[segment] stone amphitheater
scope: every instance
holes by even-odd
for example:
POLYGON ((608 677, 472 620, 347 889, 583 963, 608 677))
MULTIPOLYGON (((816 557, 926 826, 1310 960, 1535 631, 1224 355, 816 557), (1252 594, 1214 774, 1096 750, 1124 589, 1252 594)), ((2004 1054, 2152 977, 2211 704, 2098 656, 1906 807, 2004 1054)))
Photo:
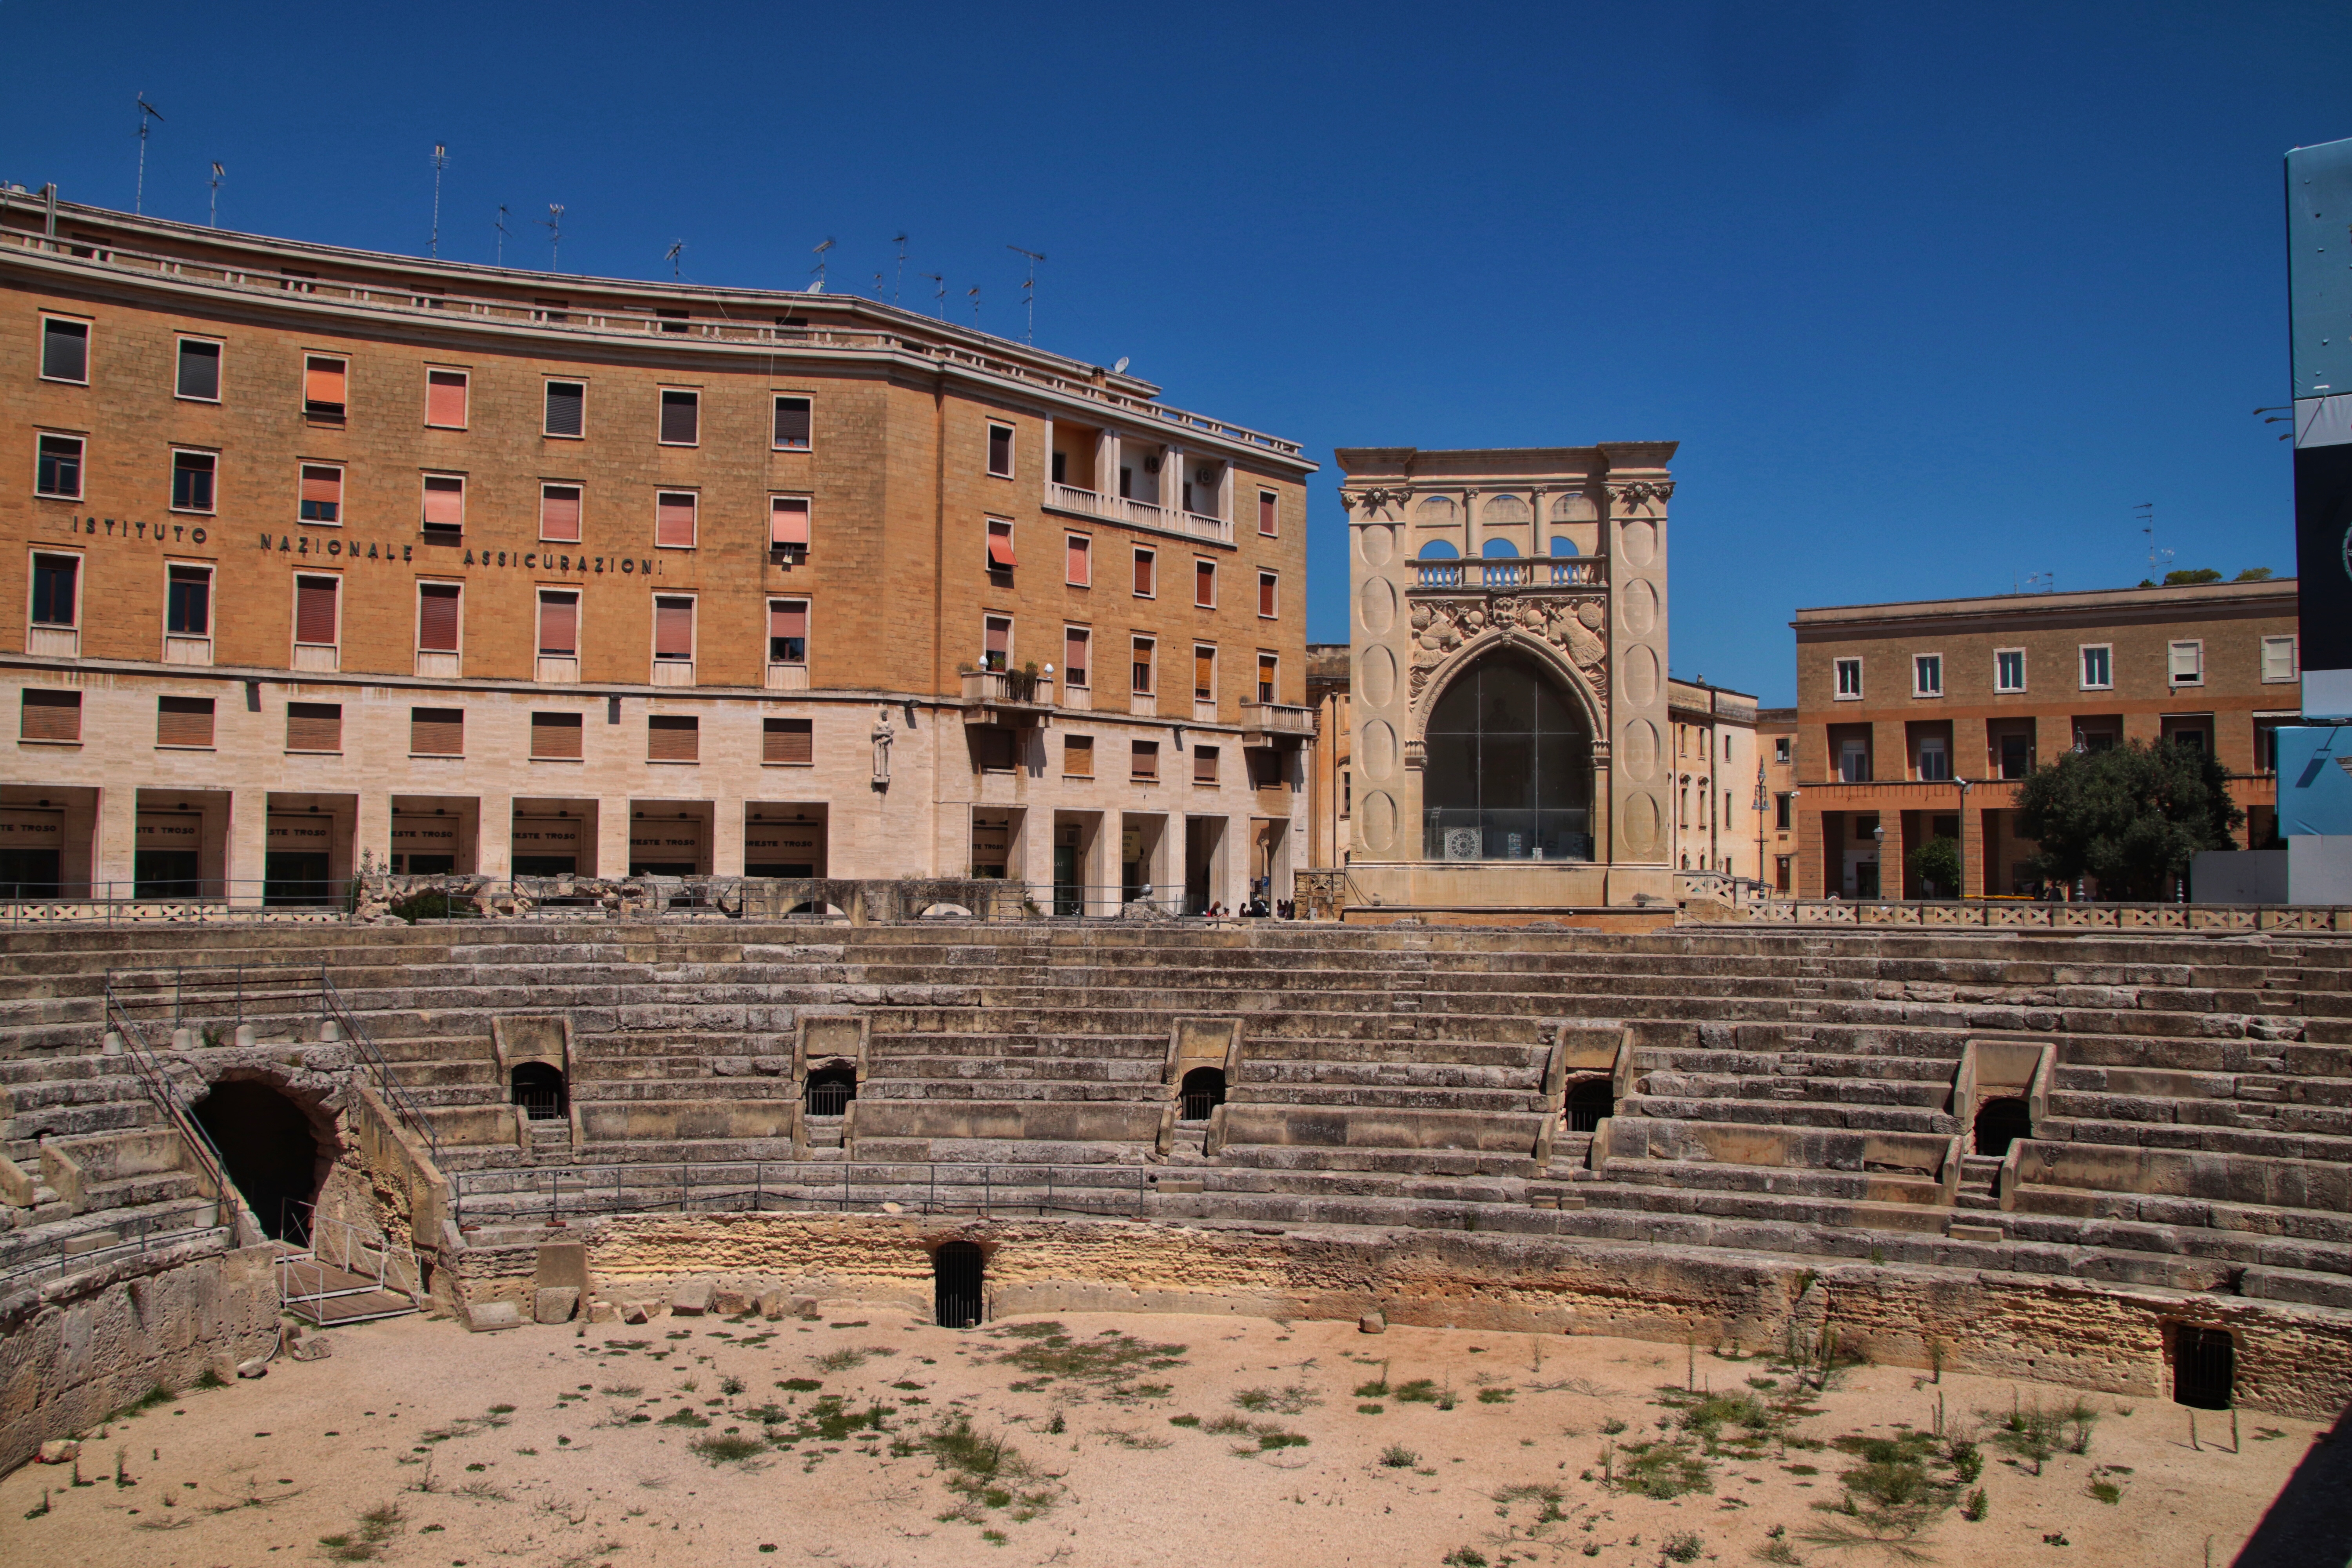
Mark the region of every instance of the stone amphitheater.
POLYGON ((1878 1363, 2005 1376, 2330 1423, 2352 1396, 2352 945, 2330 934, 1682 928, 1644 934, 1287 923, 571 920, 18 929, 0 950, 1 1468, 137 1397, 272 1353, 286 1308, 324 1324, 416 1307, 464 1327, 644 1316, 697 1290, 774 1316, 831 1300, 891 1302, 950 1325, 1033 1312, 1202 1312, 1759 1347, 1839 1339, 1878 1363))

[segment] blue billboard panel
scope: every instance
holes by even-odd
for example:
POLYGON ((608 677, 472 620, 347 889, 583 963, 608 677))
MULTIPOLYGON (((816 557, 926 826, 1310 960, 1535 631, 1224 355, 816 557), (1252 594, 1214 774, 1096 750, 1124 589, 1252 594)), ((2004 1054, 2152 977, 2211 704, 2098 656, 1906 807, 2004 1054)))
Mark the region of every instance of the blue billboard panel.
POLYGON ((2286 162, 2297 568, 2305 719, 2352 719, 2352 139, 2290 151, 2286 162))

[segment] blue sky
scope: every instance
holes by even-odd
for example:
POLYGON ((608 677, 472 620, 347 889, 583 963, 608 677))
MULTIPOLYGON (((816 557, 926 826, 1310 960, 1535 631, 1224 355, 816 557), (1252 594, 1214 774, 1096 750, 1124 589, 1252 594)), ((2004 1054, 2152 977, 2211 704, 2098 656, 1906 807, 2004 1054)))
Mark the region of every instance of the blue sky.
POLYGON ((1126 355, 1175 403, 1300 439, 1324 468, 1313 486, 1311 637, 1346 637, 1344 531, 1328 451, 1337 445, 1502 446, 1675 437, 1673 666, 1785 703, 1794 693, 1789 614, 1797 605, 2000 591, 2044 572, 2063 589, 2133 583, 2147 571, 2139 502, 2179 565, 2292 567, 2288 449, 2250 411, 2286 392, 2280 157, 2288 146, 2352 135, 2352 8, 2341 5, 1862 6, 1826 0, 1630 6, 505 5, 447 13, 353 7, 134 5, 0 9, 0 48, 21 63, 0 103, 0 177, 103 205, 131 204, 139 91, 166 114, 149 147, 148 210, 201 222, 210 162, 224 162, 223 226, 419 253, 430 229, 432 143, 447 143, 442 254, 490 260, 499 204, 512 209, 509 258, 546 262, 545 204, 564 203, 563 269, 657 278, 673 240, 696 281, 801 287, 816 242, 832 236, 830 287, 868 289, 907 231, 909 300, 944 273, 959 319, 1018 334, 1022 245, 1041 252, 1037 342, 1098 363, 1126 355))

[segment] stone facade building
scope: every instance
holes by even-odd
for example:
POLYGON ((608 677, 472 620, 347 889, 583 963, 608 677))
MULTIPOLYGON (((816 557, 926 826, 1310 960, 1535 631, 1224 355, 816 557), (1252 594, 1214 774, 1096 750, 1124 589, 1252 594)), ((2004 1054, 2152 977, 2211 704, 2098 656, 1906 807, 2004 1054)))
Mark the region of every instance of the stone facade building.
POLYGON ((1350 873, 1362 895, 1385 906, 1444 910, 1592 911, 1670 900, 1673 835, 1666 689, 1668 465, 1675 442, 1508 450, 1339 449, 1349 525, 1354 793, 1350 873))
POLYGON ((1758 833, 1756 700, 1753 696, 1696 680, 1670 679, 1668 697, 1674 772, 1673 864, 1680 871, 1715 871, 1741 878, 1754 875, 1753 849, 1758 833))
POLYGON ((1108 910, 1142 889, 1232 906, 1305 858, 1304 458, 1296 444, 1163 405, 1149 383, 854 297, 677 286, 470 267, 225 233, 16 195, 0 198, 0 590, 26 618, 0 645, 10 753, 0 792, 0 883, 28 890, 317 897, 369 858, 401 871, 833 877, 1007 876, 1063 910, 1108 910))
POLYGON ((1960 844, 1964 896, 2026 896, 2037 886, 2027 864, 2037 847, 2012 826, 2018 780, 2066 750, 2168 739, 2209 749, 2229 771, 2232 797, 2249 815, 2245 843, 2264 847, 2276 836, 2275 728, 2299 721, 2297 584, 2292 579, 1801 609, 1797 613, 1796 889, 1801 898, 1919 897, 1923 891, 1905 868, 1908 850, 1939 835, 1960 844))
POLYGON ((1307 649, 1308 701, 1317 713, 1317 740, 1309 787, 1309 865, 1321 868, 1344 868, 1352 851, 1352 715, 1349 644, 1309 644, 1307 649))
POLYGON ((1791 893, 1795 885, 1794 819, 1797 802, 1796 741, 1798 709, 1788 707, 1758 710, 1756 736, 1764 773, 1763 805, 1758 816, 1757 877, 1779 893, 1791 893))

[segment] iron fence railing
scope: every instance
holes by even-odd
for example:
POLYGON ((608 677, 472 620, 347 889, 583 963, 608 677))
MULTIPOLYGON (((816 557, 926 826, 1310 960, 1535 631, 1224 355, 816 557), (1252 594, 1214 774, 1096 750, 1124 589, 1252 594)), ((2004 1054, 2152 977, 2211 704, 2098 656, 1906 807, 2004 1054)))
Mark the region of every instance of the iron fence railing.
POLYGON ((192 1226, 184 1224, 185 1215, 147 1215, 121 1220, 109 1220, 103 1227, 120 1239, 99 1247, 77 1246, 84 1237, 68 1235, 37 1244, 0 1264, 0 1295, 46 1277, 107 1267, 126 1255, 142 1254, 185 1246, 207 1238, 233 1241, 236 1226, 218 1223, 192 1226))
POLYGON ((200 878, 96 881, 0 883, 0 928, 37 924, 119 925, 123 924, 334 923, 349 918, 360 884, 355 880, 236 879, 200 878))
POLYGON ((122 1042, 124 1055, 151 1098, 179 1133, 205 1179, 213 1184, 215 1201, 241 1236, 249 1229, 236 1189, 230 1181, 226 1162, 208 1132, 190 1111, 135 1018, 120 1004, 110 978, 105 993, 106 1027, 122 1042))
POLYGON ((289 1240, 277 1259, 281 1308, 320 1323, 329 1314, 323 1303, 381 1292, 405 1298, 409 1305, 371 1312, 333 1312, 339 1321, 354 1321, 411 1310, 423 1296, 423 1272, 414 1251, 338 1217, 319 1215, 313 1203, 287 1201, 280 1227, 289 1240))
POLYGON ((807 1162, 714 1162, 543 1167, 460 1172, 450 1175, 451 1212, 461 1231, 496 1224, 535 1224, 613 1215, 879 1210, 885 1203, 921 1214, 1071 1213, 1129 1218, 1146 1215, 1158 1172, 1137 1167, 811 1161, 807 1162))

